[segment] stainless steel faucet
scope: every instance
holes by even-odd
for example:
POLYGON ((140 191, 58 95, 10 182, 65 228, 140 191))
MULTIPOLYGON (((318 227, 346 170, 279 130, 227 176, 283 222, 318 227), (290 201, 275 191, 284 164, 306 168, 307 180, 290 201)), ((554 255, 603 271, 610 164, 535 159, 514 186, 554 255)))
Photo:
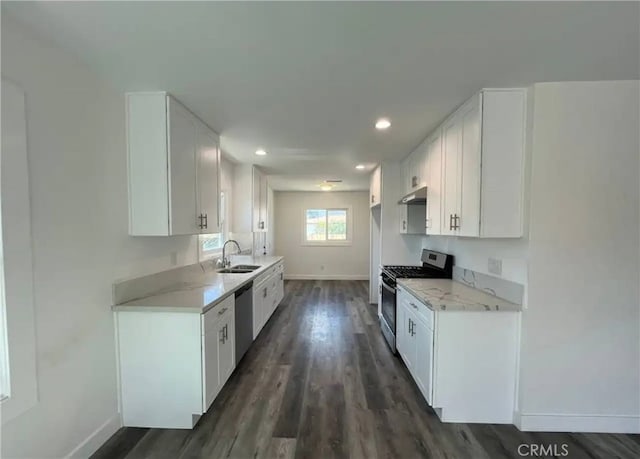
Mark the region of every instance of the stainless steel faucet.
POLYGON ((224 244, 222 250, 222 262, 223 268, 226 268, 230 266, 231 262, 226 257, 226 245, 231 242, 235 244, 237 248, 239 254, 241 251, 241 249, 238 242, 235 240, 227 240, 224 244))

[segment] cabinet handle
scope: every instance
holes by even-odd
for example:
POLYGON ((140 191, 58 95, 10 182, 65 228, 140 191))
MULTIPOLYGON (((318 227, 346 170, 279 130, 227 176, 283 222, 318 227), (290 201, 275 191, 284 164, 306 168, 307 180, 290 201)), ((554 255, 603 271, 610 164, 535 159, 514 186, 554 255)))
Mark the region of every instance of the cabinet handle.
POLYGON ((460 229, 460 223, 459 225, 460 216, 459 216, 456 214, 455 213, 453 218, 454 220, 454 225, 453 229, 460 229))
POLYGON ((412 319, 408 318, 408 323, 409 333, 412 334, 411 320, 412 319))
POLYGON ((406 230, 406 220, 403 220, 403 230, 406 230))
POLYGON ((413 308, 417 310, 418 308, 415 304, 410 302, 410 304, 413 308))
POLYGON ((201 213, 198 217, 199 221, 198 226, 199 229, 203 229, 203 216, 201 213))
POLYGON ((224 308, 218 312, 218 315, 222 315, 225 311, 227 311, 228 308, 224 307, 226 308, 224 308))
POLYGON ((449 230, 453 230, 453 214, 450 214, 450 226, 449 230))
POLYGON ((208 228, 208 214, 204 214, 204 227, 205 229, 208 228))
POLYGON ((228 324, 225 324, 224 329, 224 335, 225 343, 228 338, 228 324))
POLYGON ((267 289, 265 286, 263 293, 263 298, 266 298, 267 296, 267 289))
POLYGON ((220 343, 224 344, 225 342, 224 332, 224 328, 222 329, 220 329, 219 332, 220 337, 219 339, 220 343))
POLYGON ((371 198, 371 203, 374 203, 374 196, 372 193, 371 198))

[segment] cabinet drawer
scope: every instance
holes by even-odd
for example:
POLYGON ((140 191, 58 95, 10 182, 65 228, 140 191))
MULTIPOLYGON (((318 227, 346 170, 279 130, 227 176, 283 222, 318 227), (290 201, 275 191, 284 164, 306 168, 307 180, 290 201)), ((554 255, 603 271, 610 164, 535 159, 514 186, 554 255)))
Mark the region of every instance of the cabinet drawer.
POLYGON ((226 314, 229 314, 229 311, 232 310, 235 303, 235 299, 234 295, 229 295, 213 308, 205 313, 203 316, 203 322, 202 333, 204 334, 206 329, 208 330, 225 317, 226 314))
POLYGON ((415 313, 417 317, 423 320, 428 328, 433 329, 434 325, 434 311, 433 311, 413 295, 408 292, 401 287, 399 287, 397 292, 400 292, 398 296, 398 302, 404 305, 415 313))

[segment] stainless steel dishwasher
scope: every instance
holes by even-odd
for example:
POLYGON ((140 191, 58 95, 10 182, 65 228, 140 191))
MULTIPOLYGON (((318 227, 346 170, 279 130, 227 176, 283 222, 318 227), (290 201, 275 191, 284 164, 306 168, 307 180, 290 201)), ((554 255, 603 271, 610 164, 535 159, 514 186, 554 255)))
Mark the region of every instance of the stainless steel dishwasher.
POLYGON ((235 343, 236 365, 239 363, 253 341, 253 295, 252 290, 253 286, 253 282, 249 282, 235 292, 235 343))

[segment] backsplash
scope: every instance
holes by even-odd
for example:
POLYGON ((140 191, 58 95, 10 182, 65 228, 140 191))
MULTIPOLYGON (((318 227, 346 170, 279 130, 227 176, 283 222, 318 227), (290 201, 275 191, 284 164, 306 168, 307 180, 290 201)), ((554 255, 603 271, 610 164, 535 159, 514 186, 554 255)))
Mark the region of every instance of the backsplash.
POLYGON ((500 278, 491 276, 458 266, 453 266, 453 279, 464 284, 477 289, 482 290, 493 295, 519 305, 523 305, 524 286, 520 284, 500 278))

